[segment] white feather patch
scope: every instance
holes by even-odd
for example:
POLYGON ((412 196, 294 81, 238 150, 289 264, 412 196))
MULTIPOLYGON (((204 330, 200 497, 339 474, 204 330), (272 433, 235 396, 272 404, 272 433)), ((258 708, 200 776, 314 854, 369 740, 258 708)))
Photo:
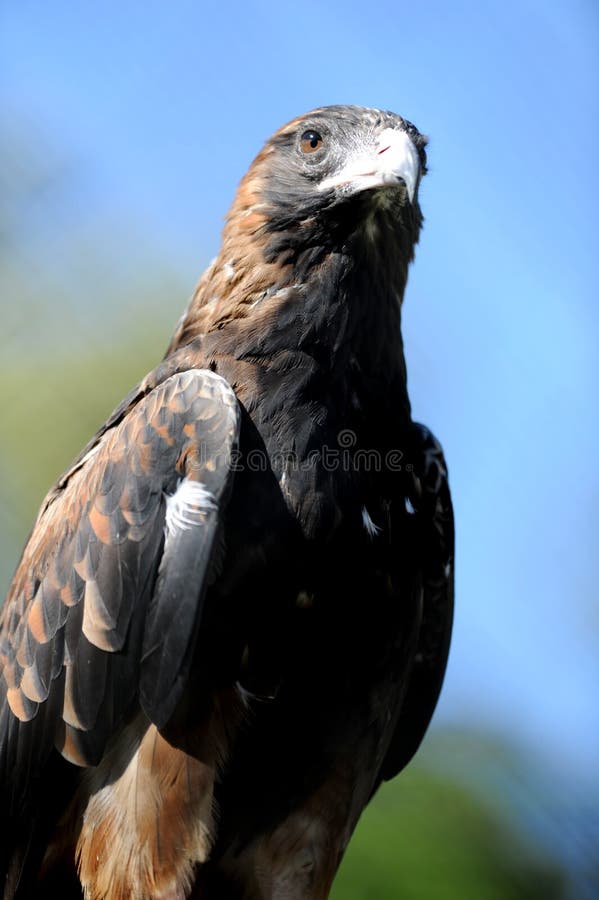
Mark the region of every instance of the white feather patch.
POLYGON ((178 532, 202 524, 207 514, 217 510, 218 506, 214 496, 201 482, 189 480, 184 478, 179 483, 175 492, 171 495, 166 496, 165 534, 167 538, 174 536, 178 532))
POLYGON ((371 538, 374 538, 381 530, 380 526, 377 526, 373 521, 365 506, 362 509, 362 520, 364 527, 371 538))

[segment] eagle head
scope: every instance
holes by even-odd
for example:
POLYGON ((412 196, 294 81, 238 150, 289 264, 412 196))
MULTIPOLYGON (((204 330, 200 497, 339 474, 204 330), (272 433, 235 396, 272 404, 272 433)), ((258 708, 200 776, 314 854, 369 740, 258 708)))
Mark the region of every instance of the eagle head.
POLYGON ((299 241, 304 242, 311 231, 329 247, 343 243, 354 233, 372 233, 372 217, 383 209, 388 212, 391 225, 408 232, 412 242, 416 242, 422 218, 418 202, 418 186, 426 170, 425 139, 409 121, 391 112, 355 106, 327 106, 296 118, 276 132, 257 156, 242 182, 230 218, 237 223, 239 216, 254 216, 266 232, 294 231, 299 241))
POLYGON ((209 332, 219 331, 218 349, 229 353, 233 344, 244 353, 272 353, 272 335, 286 329, 286 349, 297 349, 313 339, 322 347, 341 325, 332 323, 338 313, 322 313, 340 308, 356 325, 342 330, 346 334, 368 331, 380 334, 392 331, 397 346, 398 311, 422 222, 418 196, 419 183, 426 170, 425 138, 409 121, 392 112, 356 106, 320 107, 287 123, 268 140, 243 177, 226 220, 220 252, 200 283, 172 347, 209 332), (367 314, 372 322, 357 322, 367 314), (285 328, 291 316, 294 327, 285 328))

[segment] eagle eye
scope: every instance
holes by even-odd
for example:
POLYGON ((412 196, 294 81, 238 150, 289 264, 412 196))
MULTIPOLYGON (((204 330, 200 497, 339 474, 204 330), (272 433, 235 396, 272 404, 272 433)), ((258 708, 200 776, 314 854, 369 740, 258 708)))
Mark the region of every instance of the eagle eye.
POLYGON ((309 129, 302 134, 300 141, 300 148, 303 153, 308 154, 312 154, 322 147, 323 143, 323 138, 318 132, 312 129, 309 129))

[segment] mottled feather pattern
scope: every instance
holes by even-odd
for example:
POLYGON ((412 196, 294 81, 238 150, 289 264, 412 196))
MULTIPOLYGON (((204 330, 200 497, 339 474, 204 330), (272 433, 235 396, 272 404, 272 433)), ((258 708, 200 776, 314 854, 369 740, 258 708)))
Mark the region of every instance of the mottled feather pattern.
POLYGON ((138 716, 111 742, 100 766, 86 771, 75 799, 63 819, 63 833, 47 853, 48 863, 61 852, 60 842, 75 844, 80 876, 87 900, 125 900, 130 897, 170 898, 188 896, 198 864, 205 862, 214 843, 217 810, 214 800, 215 784, 229 757, 232 736, 245 717, 246 710, 240 693, 234 689, 215 694, 206 709, 201 725, 189 731, 184 749, 169 743, 143 715, 138 716), (82 819, 80 830, 70 831, 69 825, 82 819))
POLYGON ((121 771, 116 781, 109 780, 102 787, 95 773, 91 775, 92 783, 83 785, 83 793, 91 798, 86 808, 84 824, 77 842, 77 858, 87 900, 125 900, 131 896, 159 898, 185 897, 191 888, 194 866, 206 859, 212 842, 212 800, 214 767, 172 747, 147 720, 133 726, 139 729, 136 751, 122 739, 115 748, 115 756, 107 758, 103 769, 121 771), (127 881, 123 884, 123 873, 127 873, 127 881))
POLYGON ((134 608, 141 622, 144 610, 135 607, 149 602, 163 540, 166 495, 174 492, 181 477, 202 478, 219 497, 236 438, 237 420, 236 399, 224 382, 210 373, 191 371, 168 378, 135 407, 124 421, 103 435, 97 450, 75 471, 47 506, 25 552, 2 613, 2 673, 11 710, 23 723, 33 719, 52 689, 63 692, 62 725, 56 738, 65 754, 79 764, 93 762, 103 750, 102 743, 130 701, 135 682, 123 672, 139 667, 139 653, 115 657, 127 640, 140 642, 140 628, 130 628, 134 608), (103 703, 110 683, 111 678, 122 679, 127 688, 112 709, 103 703), (80 733, 96 729, 97 747, 85 746, 80 733), (109 721, 99 722, 100 711, 109 721), (57 682, 64 669, 66 677, 57 682))

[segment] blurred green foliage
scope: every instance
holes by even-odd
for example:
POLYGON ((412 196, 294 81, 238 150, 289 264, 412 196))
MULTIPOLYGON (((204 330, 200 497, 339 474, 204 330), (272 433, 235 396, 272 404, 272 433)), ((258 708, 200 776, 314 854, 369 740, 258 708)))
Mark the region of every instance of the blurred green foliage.
POLYGON ((392 783, 383 787, 362 817, 340 869, 332 894, 332 900, 475 900, 556 900, 565 896, 563 878, 558 866, 529 846, 521 835, 509 831, 489 802, 483 803, 473 792, 414 763, 392 783))

